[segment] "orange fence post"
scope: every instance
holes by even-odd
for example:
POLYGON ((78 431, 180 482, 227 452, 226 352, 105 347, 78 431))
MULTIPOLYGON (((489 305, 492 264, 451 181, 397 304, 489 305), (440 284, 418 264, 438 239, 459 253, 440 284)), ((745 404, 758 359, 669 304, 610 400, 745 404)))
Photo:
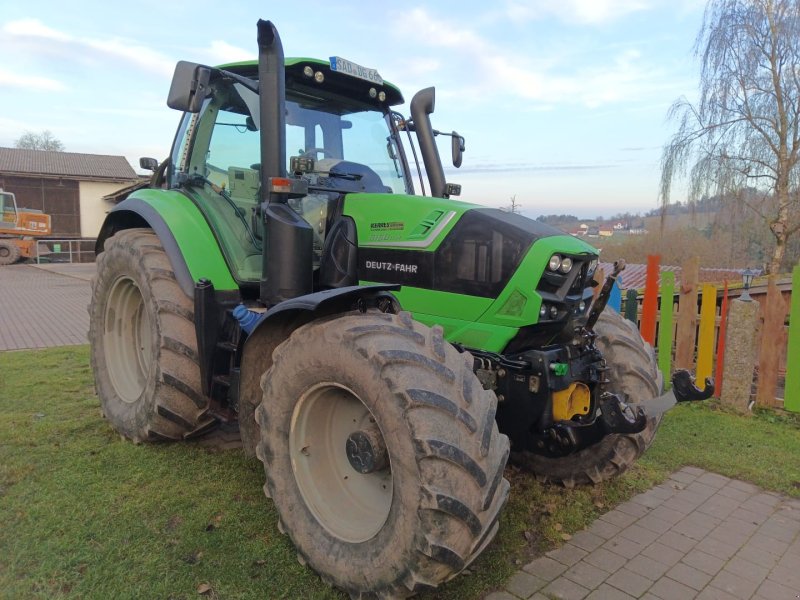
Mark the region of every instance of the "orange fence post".
POLYGON ((784 323, 787 312, 786 306, 780 291, 777 287, 774 274, 769 280, 762 332, 762 338, 758 361, 759 370, 756 400, 757 404, 768 406, 774 406, 776 402, 775 394, 776 390, 781 352, 784 341, 784 323))
POLYGON ((643 296, 642 312, 640 330, 643 339, 655 348, 656 317, 657 313, 660 255, 649 255, 647 258, 647 266, 644 297, 643 296))
POLYGON ((727 328, 728 298, 728 283, 726 279, 724 286, 723 298, 721 307, 720 322, 717 350, 715 378, 715 397, 720 398, 722 393, 722 389, 724 369, 725 340, 727 328))

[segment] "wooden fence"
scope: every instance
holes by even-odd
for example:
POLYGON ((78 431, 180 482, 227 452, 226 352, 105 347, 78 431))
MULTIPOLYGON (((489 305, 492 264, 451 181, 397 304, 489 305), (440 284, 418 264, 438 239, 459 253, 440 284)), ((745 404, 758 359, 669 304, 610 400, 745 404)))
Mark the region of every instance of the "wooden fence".
MULTIPOLYGON (((706 376, 715 379, 715 395, 720 396, 725 380, 725 346, 730 302, 742 294, 741 281, 712 284, 698 282, 699 260, 692 259, 682 266, 681 278, 678 288, 672 271, 659 272, 659 256, 648 257, 648 271, 643 295, 636 290, 628 290, 621 308, 626 317, 637 323, 644 339, 656 348, 659 367, 667 380, 675 368, 685 368, 695 373, 698 386, 703 387, 706 376)), ((753 400, 759 405, 783 408, 800 413, 800 293, 792 294, 791 290, 800 290, 800 264, 794 270, 791 282, 783 282, 782 292, 773 276, 766 284, 751 288, 750 294, 760 306, 758 322, 753 331, 758 349, 756 362, 753 366, 753 400)))

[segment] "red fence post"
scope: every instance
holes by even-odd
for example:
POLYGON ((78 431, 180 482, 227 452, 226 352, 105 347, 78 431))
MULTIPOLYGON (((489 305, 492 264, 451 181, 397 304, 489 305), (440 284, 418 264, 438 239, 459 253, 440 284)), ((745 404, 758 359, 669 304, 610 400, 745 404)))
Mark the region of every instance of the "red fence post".
POLYGON ((649 255, 648 257, 644 296, 643 300, 640 330, 643 339, 655 348, 655 342, 656 320, 658 305, 660 255, 649 255))

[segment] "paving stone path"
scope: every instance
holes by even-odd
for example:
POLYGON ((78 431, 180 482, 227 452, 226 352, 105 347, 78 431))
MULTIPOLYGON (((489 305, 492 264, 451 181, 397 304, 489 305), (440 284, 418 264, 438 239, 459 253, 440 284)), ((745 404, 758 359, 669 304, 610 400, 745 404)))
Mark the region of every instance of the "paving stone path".
POLYGON ((634 598, 649 600, 795 600, 800 598, 800 501, 762 490, 751 484, 692 467, 685 467, 671 476, 665 483, 639 495, 602 516, 589 527, 573 536, 568 543, 531 562, 510 578, 503 591, 490 594, 485 600, 550 599, 579 600, 628 600, 634 598))
POLYGON ((87 273, 95 265, 53 265, 58 271, 22 264, 0 267, 0 350, 13 350, 84 344, 88 343, 87 336, 89 322, 87 309, 91 296, 87 273))

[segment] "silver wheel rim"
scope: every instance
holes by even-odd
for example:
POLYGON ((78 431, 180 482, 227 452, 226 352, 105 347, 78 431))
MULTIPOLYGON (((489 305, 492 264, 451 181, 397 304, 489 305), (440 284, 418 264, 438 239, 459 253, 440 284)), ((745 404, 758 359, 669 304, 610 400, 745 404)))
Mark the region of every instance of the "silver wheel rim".
POLYGON ((120 277, 113 284, 109 293, 105 311, 103 339, 107 371, 116 393, 125 403, 132 403, 138 400, 146 386, 152 363, 152 336, 150 319, 140 289, 130 277, 120 277))
POLYGON ((357 543, 371 539, 381 530, 389 515, 393 496, 391 466, 373 473, 361 474, 350 465, 345 450, 346 442, 351 433, 374 424, 374 418, 369 410, 352 390, 336 383, 322 382, 306 390, 298 401, 293 412, 289 436, 290 459, 296 482, 307 507, 320 524, 332 535, 346 542, 357 543))

